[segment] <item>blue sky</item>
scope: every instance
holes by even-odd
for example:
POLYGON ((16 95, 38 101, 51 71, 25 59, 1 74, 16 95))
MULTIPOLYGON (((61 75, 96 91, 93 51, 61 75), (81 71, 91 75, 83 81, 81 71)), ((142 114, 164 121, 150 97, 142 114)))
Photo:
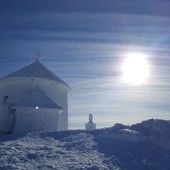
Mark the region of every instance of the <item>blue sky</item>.
POLYGON ((170 88, 169 84, 170 80, 170 55, 170 2, 165 0, 125 0, 88 0, 84 1, 78 0, 38 0, 34 1, 18 0, 6 0, 0 2, 0 76, 5 75, 15 70, 25 66, 33 61, 37 51, 41 52, 45 58, 42 62, 51 70, 72 86, 72 91, 69 96, 69 123, 70 129, 83 128, 88 118, 89 113, 93 114, 97 127, 105 127, 110 126, 117 122, 128 124, 134 123, 151 118, 170 119, 170 88), (150 76, 144 85, 136 86, 131 86, 121 82, 121 74, 120 70, 121 64, 125 57, 129 53, 138 53, 145 54, 150 65, 150 76))

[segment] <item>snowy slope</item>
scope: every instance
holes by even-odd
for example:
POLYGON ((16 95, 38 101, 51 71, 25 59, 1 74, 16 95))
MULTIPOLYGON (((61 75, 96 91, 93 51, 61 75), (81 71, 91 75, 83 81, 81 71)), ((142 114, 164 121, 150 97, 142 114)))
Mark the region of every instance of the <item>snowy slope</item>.
POLYGON ((112 169, 119 170, 119 169, 126 170, 145 170, 143 169, 152 170, 166 170, 170 169, 170 149, 169 145, 170 141, 170 122, 168 121, 151 119, 135 125, 129 126, 118 124, 110 128, 100 129, 93 131, 85 131, 81 130, 60 132, 36 133, 31 133, 24 136, 0 136, 0 169, 12 169, 54 169, 65 170, 69 169, 78 170, 84 169, 95 170, 99 169, 104 170, 112 169))
POLYGON ((71 133, 67 132, 59 133, 55 132, 51 133, 42 133, 29 134, 21 138, 7 141, 0 143, 0 150, 1 148, 0 157, 0 169, 23 169, 21 170, 28 169, 62 169, 60 170, 69 169, 98 169, 98 168, 108 170, 107 166, 104 162, 104 154, 97 151, 96 146, 93 135, 82 132, 75 132, 71 133))

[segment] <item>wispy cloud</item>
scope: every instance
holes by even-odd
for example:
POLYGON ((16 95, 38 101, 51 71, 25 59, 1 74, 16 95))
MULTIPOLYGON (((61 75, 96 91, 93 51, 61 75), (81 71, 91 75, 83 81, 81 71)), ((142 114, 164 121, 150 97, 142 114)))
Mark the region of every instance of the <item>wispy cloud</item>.
POLYGON ((0 66, 1 70, 0 75, 2 76, 22 67, 26 65, 34 60, 34 55, 38 50, 46 57, 43 62, 50 69, 70 84, 73 90, 69 97, 69 109, 71 128, 79 127, 83 128, 89 113, 94 113, 96 123, 101 127, 112 125, 116 122, 121 122, 127 124, 153 117, 169 119, 169 105, 170 101, 169 94, 170 88, 169 83, 170 79, 169 72, 169 67, 170 61, 169 57, 170 31, 170 18, 169 1, 151 0, 143 0, 141 3, 134 0, 123 1, 119 0, 111 1, 113 0, 88 0, 84 1, 74 0, 51 0, 50 2, 45 0, 28 1, 24 0, 8 1, 0 1, 0 44, 0 66), (133 87, 126 85, 121 82, 121 77, 120 66, 127 53, 136 52, 146 54, 151 70, 150 77, 145 85, 137 87, 133 87))

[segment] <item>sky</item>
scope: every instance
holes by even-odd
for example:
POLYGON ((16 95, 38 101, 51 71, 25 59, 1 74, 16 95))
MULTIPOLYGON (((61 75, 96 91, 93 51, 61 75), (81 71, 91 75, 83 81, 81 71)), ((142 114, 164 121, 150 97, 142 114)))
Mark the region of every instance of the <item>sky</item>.
POLYGON ((170 55, 170 1, 166 0, 102 0, 88 0, 84 1, 80 0, 28 0, 0 0, 0 77, 8 74, 29 64, 34 61, 35 55, 39 50, 44 57, 42 63, 65 81, 71 86, 72 90, 69 96, 69 129, 83 129, 85 124, 88 120, 88 115, 92 113, 98 128, 111 126, 117 123, 122 123, 128 125, 152 118, 170 120, 170 55), (130 53, 140 54, 145 55, 150 69, 150 75, 145 83, 137 86, 132 85, 122 82, 121 64, 130 53))

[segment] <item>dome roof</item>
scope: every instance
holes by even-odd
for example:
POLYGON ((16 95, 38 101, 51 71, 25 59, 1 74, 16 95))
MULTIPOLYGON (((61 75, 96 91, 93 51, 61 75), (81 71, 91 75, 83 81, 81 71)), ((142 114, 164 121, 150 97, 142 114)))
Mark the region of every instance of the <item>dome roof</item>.
POLYGON ((35 61, 35 62, 23 68, 8 75, 2 78, 6 78, 23 77, 31 77, 47 79, 59 82, 63 84, 64 84, 70 88, 69 85, 60 78, 53 73, 49 70, 42 64, 38 61, 35 61))

